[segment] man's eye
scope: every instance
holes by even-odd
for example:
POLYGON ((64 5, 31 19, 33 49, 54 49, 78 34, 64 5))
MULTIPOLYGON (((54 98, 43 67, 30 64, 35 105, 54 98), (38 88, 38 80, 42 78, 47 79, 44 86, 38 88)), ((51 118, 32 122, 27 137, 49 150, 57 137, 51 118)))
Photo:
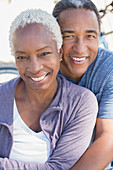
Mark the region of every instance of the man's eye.
POLYGON ((63 38, 66 39, 70 39, 74 37, 73 35, 63 35, 63 38))
POLYGON ((91 39, 95 39, 97 37, 94 35, 87 35, 87 37, 91 39))

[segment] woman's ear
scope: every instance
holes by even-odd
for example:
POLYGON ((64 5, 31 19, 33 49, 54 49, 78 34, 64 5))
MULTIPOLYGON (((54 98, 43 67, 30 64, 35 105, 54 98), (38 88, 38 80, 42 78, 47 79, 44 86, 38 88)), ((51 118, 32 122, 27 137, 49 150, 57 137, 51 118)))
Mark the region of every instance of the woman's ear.
POLYGON ((63 50, 62 46, 59 51, 60 62, 61 61, 62 61, 63 50))

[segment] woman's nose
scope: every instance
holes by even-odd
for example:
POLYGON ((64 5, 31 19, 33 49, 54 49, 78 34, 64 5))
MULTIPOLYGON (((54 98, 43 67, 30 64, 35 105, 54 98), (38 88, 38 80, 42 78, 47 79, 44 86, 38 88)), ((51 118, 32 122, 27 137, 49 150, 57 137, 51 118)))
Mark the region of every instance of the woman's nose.
POLYGON ((33 72, 31 73, 36 73, 40 71, 42 68, 43 70, 43 65, 41 61, 40 62, 40 58, 39 60, 36 56, 36 58, 31 59, 28 66, 28 71, 33 72))

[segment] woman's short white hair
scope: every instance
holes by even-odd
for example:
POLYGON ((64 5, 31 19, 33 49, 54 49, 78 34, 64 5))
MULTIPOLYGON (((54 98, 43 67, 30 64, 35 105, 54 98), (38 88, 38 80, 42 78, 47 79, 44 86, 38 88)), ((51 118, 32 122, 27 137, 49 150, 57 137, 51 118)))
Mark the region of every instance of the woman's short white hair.
POLYGON ((21 12, 15 19, 12 23, 11 28, 10 26, 9 39, 11 50, 12 55, 14 55, 13 46, 13 36, 15 31, 20 27, 24 27, 28 24, 33 23, 38 23, 43 25, 46 26, 53 35, 52 38, 57 42, 57 46, 58 50, 61 48, 62 44, 62 37, 61 33, 60 28, 55 18, 50 14, 45 11, 44 11, 40 9, 28 9, 28 10, 21 12))

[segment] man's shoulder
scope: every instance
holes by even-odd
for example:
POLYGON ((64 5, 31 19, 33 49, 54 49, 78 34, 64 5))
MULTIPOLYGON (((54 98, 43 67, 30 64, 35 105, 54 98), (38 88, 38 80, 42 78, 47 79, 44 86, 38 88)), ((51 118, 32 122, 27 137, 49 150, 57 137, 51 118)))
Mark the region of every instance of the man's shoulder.
POLYGON ((102 77, 105 76, 105 75, 110 73, 110 75, 112 71, 113 73, 113 52, 102 48, 99 48, 98 51, 98 53, 95 59, 89 68, 89 69, 91 72, 95 72, 95 76, 98 74, 102 76, 102 77))
POLYGON ((103 48, 99 48, 98 50, 98 54, 97 55, 98 59, 103 60, 107 59, 108 60, 113 60, 113 51, 108 50, 103 48))

